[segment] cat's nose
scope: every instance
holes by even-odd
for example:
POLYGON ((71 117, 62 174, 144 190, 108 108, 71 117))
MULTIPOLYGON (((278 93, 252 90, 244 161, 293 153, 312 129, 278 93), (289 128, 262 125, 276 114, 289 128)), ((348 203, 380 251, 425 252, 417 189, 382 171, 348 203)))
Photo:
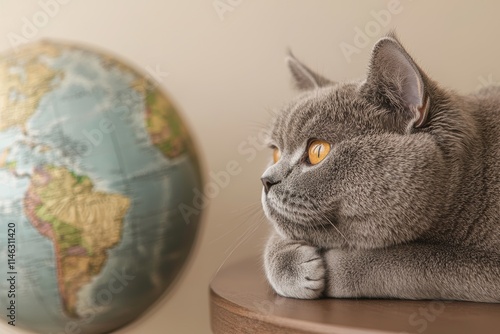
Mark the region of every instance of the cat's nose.
POLYGON ((267 177, 262 177, 261 180, 263 184, 266 195, 267 194, 272 186, 279 183, 279 181, 273 181, 271 178, 267 177))

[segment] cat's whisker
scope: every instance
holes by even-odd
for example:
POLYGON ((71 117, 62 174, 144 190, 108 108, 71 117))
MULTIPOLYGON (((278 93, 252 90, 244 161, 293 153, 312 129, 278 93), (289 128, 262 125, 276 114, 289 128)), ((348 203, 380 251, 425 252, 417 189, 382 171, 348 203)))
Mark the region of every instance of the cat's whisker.
MULTIPOLYGON (((250 225, 243 233, 243 234, 236 239, 235 243, 239 243, 240 241, 246 239, 248 236, 250 234, 254 232, 248 232, 251 230, 253 231, 252 228, 256 227, 254 226, 259 226, 260 224, 258 221, 257 223, 251 224, 250 225)), ((230 246, 226 251, 225 253, 227 253, 231 248, 230 246)), ((247 219, 246 221, 248 221, 247 219)))
POLYGON ((262 202, 258 201, 245 206, 242 208, 237 210, 233 210, 232 213, 235 214, 244 214, 249 211, 252 211, 256 209, 260 209, 261 207, 261 203, 262 202))
MULTIPOLYGON (((280 112, 280 111, 274 108, 265 108, 265 110, 271 118, 275 118, 279 116, 280 112)), ((267 126, 269 126, 268 124, 267 126)))
POLYGON ((240 239, 239 241, 233 248, 225 258, 224 260, 213 275, 212 274, 211 282, 216 275, 217 275, 220 270, 235 251, 238 247, 239 247, 246 241, 257 231, 260 226, 262 222, 262 221, 259 222, 254 225, 256 226, 250 226, 255 228, 249 232, 248 233, 249 229, 246 230, 243 236, 238 239, 240 239))
POLYGON ((238 224, 234 226, 229 230, 225 232, 209 242, 210 245, 216 242, 234 232, 238 229, 244 225, 251 219, 261 212, 261 206, 260 202, 256 202, 248 205, 243 208, 244 209, 238 210, 234 210, 232 213, 233 216, 240 218, 244 216, 248 216, 240 221, 238 224))
POLYGON ((244 225, 251 219, 255 217, 258 213, 261 213, 260 206, 259 204, 258 208, 256 205, 261 203, 254 203, 248 206, 247 206, 246 210, 252 210, 251 212, 241 213, 242 214, 248 214, 248 217, 232 228, 216 238, 210 241, 209 244, 211 245, 216 242, 222 239, 235 231, 244 225))
POLYGON ((326 220, 339 234, 343 237, 346 242, 348 242, 347 238, 345 236, 338 228, 325 214, 318 211, 318 212, 322 218, 326 220))
POLYGON ((325 233, 328 233, 324 225, 323 224, 319 225, 322 227, 325 233))
POLYGON ((263 122, 251 122, 254 123, 249 125, 249 126, 251 130, 256 130, 259 132, 267 132, 268 126, 268 124, 266 124, 263 122))

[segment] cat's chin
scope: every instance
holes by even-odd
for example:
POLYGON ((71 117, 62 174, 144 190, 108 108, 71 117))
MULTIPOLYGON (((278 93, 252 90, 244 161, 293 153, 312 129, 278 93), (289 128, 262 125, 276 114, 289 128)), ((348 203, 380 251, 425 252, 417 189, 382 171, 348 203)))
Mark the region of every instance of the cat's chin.
POLYGON ((283 214, 270 204, 263 199, 263 206, 264 212, 268 220, 277 232, 284 237, 296 240, 305 240, 316 246, 327 248, 344 246, 349 244, 346 238, 339 230, 337 223, 334 219, 316 216, 299 216, 291 214, 283 214))
POLYGON ((326 249, 343 247, 352 248, 353 246, 341 235, 339 235, 338 230, 330 225, 325 225, 299 224, 295 222, 286 223, 282 221, 277 221, 270 219, 274 228, 281 236, 289 239, 305 241, 309 244, 317 247, 326 249))
POLYGON ((268 196, 263 192, 262 197, 262 206, 265 214, 268 219, 276 224, 290 225, 295 226, 301 226, 305 228, 309 228, 313 225, 320 225, 315 219, 310 212, 304 210, 300 210, 292 205, 287 205, 280 201, 272 195, 268 196))

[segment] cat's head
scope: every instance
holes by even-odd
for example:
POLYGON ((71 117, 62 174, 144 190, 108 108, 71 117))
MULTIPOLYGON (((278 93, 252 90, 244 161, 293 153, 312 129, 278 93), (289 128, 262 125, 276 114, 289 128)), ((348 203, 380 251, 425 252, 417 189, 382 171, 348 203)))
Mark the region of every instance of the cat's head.
POLYGON ((429 228, 446 207, 446 189, 449 185, 447 158, 459 153, 467 136, 464 116, 454 109, 451 94, 441 89, 424 74, 392 34, 378 41, 373 50, 367 78, 364 82, 346 83, 332 82, 313 72, 290 54, 287 61, 295 82, 302 94, 284 108, 274 120, 269 131, 269 145, 273 151, 273 160, 262 176, 263 185, 262 202, 266 215, 279 233, 290 238, 307 240, 318 245, 342 245, 352 247, 381 247, 414 239, 429 228))

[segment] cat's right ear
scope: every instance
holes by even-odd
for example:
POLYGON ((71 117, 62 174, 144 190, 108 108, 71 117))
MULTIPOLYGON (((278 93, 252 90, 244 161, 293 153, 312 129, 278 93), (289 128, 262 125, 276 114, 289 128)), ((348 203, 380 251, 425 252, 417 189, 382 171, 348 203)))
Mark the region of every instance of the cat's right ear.
POLYGON ((293 77, 293 81, 296 88, 300 90, 310 90, 318 88, 332 84, 331 81, 316 73, 303 64, 288 50, 288 55, 285 60, 290 70, 293 77))
POLYGON ((424 126, 427 121, 430 107, 430 100, 426 83, 426 76, 403 47, 395 35, 392 33, 377 42, 373 50, 368 77, 364 85, 363 90, 371 99, 391 108, 395 111, 405 110, 413 119, 412 126, 416 128, 424 126))

